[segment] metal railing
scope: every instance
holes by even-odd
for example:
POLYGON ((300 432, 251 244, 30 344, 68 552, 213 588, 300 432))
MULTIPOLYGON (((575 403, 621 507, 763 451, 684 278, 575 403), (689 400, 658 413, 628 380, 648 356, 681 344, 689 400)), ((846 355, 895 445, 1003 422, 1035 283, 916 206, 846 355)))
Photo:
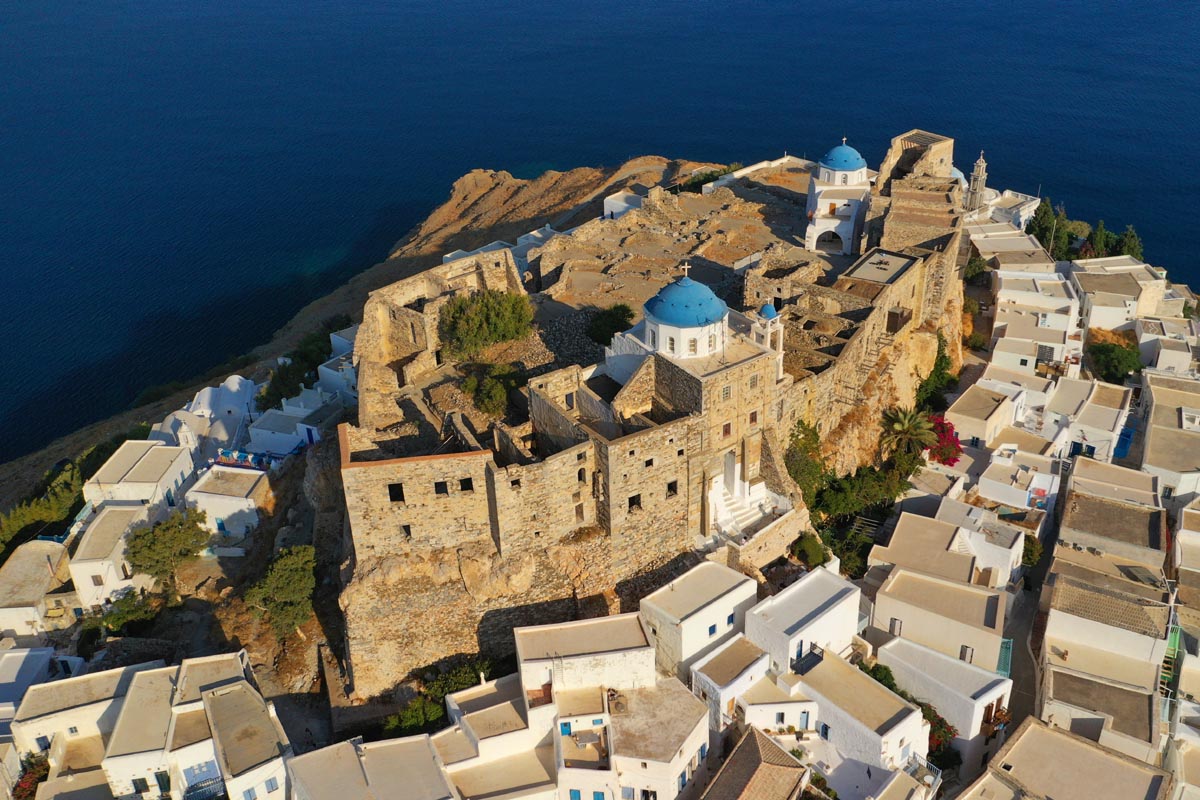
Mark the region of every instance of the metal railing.
POLYGON ((183 800, 223 800, 227 798, 225 785, 223 779, 219 777, 215 777, 196 782, 187 787, 183 796, 183 800))

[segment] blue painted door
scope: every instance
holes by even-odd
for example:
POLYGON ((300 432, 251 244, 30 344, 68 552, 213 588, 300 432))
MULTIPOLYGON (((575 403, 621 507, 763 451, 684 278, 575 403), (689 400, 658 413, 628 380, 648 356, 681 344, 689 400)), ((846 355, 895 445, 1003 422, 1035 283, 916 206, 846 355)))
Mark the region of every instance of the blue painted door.
POLYGON ((819 732, 820 738, 827 740, 829 739, 830 729, 828 725, 821 722, 819 732))
POLYGON ((800 721, 799 730, 808 730, 809 714, 806 710, 800 714, 800 721))

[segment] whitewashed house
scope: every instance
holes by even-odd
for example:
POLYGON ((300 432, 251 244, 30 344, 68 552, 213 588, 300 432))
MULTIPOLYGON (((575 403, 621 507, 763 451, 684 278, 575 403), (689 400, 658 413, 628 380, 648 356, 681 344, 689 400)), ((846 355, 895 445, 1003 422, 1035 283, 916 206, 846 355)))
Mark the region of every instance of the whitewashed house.
POLYGON ((1054 455, 1061 458, 1071 458, 1080 454, 1099 461, 1110 462, 1117 453, 1118 441, 1126 425, 1132 401, 1132 389, 1097 381, 1088 381, 1063 378, 1058 381, 1054 392, 1046 406, 1043 422, 1043 436, 1055 440, 1058 445, 1054 455), (1065 435, 1059 435, 1058 431, 1065 431, 1065 435))
POLYGON ((75 623, 74 609, 79 606, 75 593, 63 591, 71 579, 67 547, 54 542, 33 540, 18 546, 0 566, 0 635, 14 638, 23 643, 40 643, 41 635, 48 631, 66 628, 75 623))
POLYGON ((745 614, 757 601, 757 583, 750 577, 717 563, 704 561, 641 600, 639 612, 650 640, 656 651, 658 669, 686 681, 689 677, 691 665, 698 659, 732 638, 744 627, 745 614))
POLYGON ((188 507, 205 513, 205 527, 214 534, 232 538, 244 538, 259 522, 258 507, 266 501, 271 491, 267 473, 251 469, 214 465, 201 475, 194 486, 186 492, 185 502, 188 507))
POLYGON ((369 798, 373 800, 460 800, 444 775, 444 767, 426 734, 367 743, 358 738, 344 741, 294 757, 287 764, 294 800, 349 800, 353 798, 369 798))
POLYGON ((245 446, 249 452, 272 456, 283 456, 321 440, 323 429, 333 422, 343 409, 338 397, 316 388, 305 388, 297 397, 284 399, 280 409, 268 409, 249 425, 249 443, 245 446))
POLYGON ((139 503, 104 503, 86 525, 69 565, 70 572, 81 607, 100 614, 108 603, 127 592, 150 588, 154 580, 148 576, 135 574, 125 558, 125 551, 129 534, 135 528, 150 524, 147 508, 139 503))
POLYGON ((958 773, 964 779, 971 780, 984 769, 988 758, 995 753, 1004 742, 1008 707, 1013 687, 1012 680, 980 667, 966 663, 902 637, 897 637, 877 649, 877 661, 890 669, 898 686, 916 699, 930 704, 959 732, 951 744, 964 759, 958 773))
MULTIPOLYGON (((693 694, 700 698, 709 708, 710 745, 719 755, 731 748, 728 738, 735 729, 733 724, 738 721, 737 700, 746 695, 754 685, 763 680, 773 683, 768 677, 770 666, 768 655, 740 633, 696 662, 691 669, 691 685, 693 694)), ((786 717, 781 721, 776 719, 773 711, 768 719, 749 719, 743 714, 741 719, 752 725, 774 729, 791 724, 800 730, 798 718, 789 723, 786 717)))
POLYGON ((353 325, 349 327, 329 334, 331 349, 331 357, 317 368, 318 379, 315 388, 332 395, 337 394, 345 405, 354 405, 357 401, 357 374, 353 359, 354 343, 359 325, 353 325))
POLYGON ((858 623, 861 589, 830 570, 822 567, 809 572, 779 593, 760 602, 746 614, 746 636, 770 656, 772 670, 778 673, 787 672, 793 664, 816 647, 840 656, 848 653, 853 638, 859 630, 858 623))
POLYGON ((126 502, 140 502, 154 508, 174 508, 180 501, 194 470, 191 450, 185 447, 166 445, 159 441, 147 440, 131 440, 123 443, 117 450, 83 486, 83 495, 87 502, 97 505, 105 501, 126 502))
MULTIPOLYGON (((22 754, 13 741, 12 722, 25 695, 32 686, 72 677, 81 673, 85 668, 84 659, 77 657, 56 655, 52 647, 0 649, 0 794, 11 798, 11 792, 22 771, 22 754)), ((10 640, 0 643, 0 647, 13 644, 10 640)))
POLYGON ((1007 676, 1011 665, 1012 640, 1003 638, 1007 594, 995 589, 960 582, 896 567, 877 591, 873 613, 873 626, 894 636, 903 636, 947 655, 1007 676))

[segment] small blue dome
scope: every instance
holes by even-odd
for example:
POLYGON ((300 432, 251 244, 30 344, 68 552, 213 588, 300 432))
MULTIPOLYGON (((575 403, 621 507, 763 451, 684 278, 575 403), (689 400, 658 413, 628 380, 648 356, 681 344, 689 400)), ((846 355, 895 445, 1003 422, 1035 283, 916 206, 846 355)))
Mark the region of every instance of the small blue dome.
POLYGON ((819 164, 829 169, 837 171, 852 171, 867 167, 866 161, 857 150, 844 143, 834 147, 820 159, 819 164))
POLYGON ((708 287, 691 279, 685 275, 661 288, 658 293, 644 304, 644 311, 647 316, 660 323, 679 327, 700 327, 714 323, 724 318, 728 310, 726 304, 717 297, 708 287))
POLYGON ((778 313, 772 304, 763 304, 758 314, 763 318, 770 320, 778 317, 778 313))

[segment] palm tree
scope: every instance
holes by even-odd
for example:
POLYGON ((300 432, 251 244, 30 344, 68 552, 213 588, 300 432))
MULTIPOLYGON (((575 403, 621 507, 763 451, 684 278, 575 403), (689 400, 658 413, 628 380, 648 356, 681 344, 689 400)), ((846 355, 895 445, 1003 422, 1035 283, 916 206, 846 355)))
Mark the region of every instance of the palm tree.
POLYGON ((915 455, 937 442, 937 437, 928 414, 917 408, 893 407, 884 412, 882 422, 881 449, 885 455, 890 455, 898 451, 902 451, 915 455))

